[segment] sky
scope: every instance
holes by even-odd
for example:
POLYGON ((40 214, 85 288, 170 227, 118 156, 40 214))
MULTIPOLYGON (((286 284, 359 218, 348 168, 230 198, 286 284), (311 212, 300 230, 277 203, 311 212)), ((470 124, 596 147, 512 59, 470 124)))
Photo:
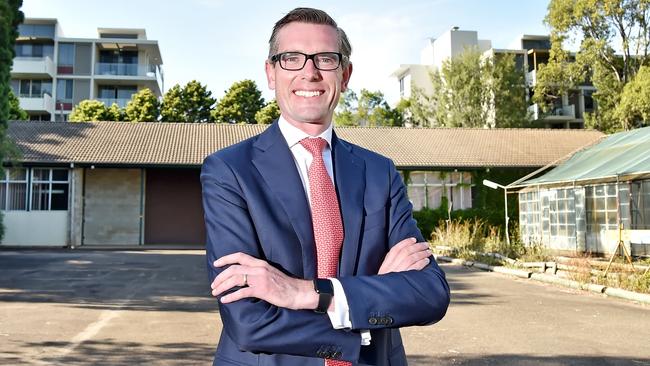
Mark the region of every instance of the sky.
POLYGON ((293 8, 302 6, 319 8, 329 13, 346 32, 352 44, 353 72, 349 87, 357 92, 363 88, 384 93, 386 99, 393 105, 399 98, 399 82, 390 76, 401 64, 419 63, 421 51, 429 38, 436 38, 456 25, 462 30, 476 30, 479 38, 491 40, 494 48, 506 48, 521 34, 549 34, 543 22, 549 0, 353 0, 305 1, 195 0, 173 1, 137 0, 23 0, 22 10, 28 18, 57 18, 65 36, 79 38, 97 38, 97 28, 145 28, 148 39, 158 41, 162 56, 166 90, 176 84, 183 84, 196 79, 208 87, 216 98, 220 98, 233 83, 245 79, 254 80, 267 101, 273 98, 273 91, 269 90, 264 71, 264 62, 268 52, 268 40, 274 23, 293 8))

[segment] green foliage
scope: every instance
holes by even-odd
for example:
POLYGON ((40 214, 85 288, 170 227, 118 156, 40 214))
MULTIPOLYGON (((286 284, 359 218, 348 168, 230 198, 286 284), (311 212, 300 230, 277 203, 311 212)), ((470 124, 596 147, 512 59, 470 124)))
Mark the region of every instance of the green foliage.
POLYGON ((278 105, 276 100, 274 99, 268 103, 261 109, 255 114, 255 120, 260 124, 270 124, 279 117, 281 113, 278 105))
POLYGON ((183 97, 183 90, 178 83, 171 88, 164 94, 162 103, 160 111, 162 121, 167 122, 186 122, 185 117, 183 97))
POLYGON ((108 121, 124 121, 126 116, 125 117, 125 113, 124 109, 120 108, 115 102, 111 106, 106 109, 105 119, 103 120, 108 121))
POLYGON ((30 115, 20 107, 19 100, 13 92, 14 91, 10 90, 8 95, 9 111, 8 120, 28 120, 30 115))
POLYGON ((638 72, 632 80, 626 84, 621 95, 621 101, 615 111, 617 119, 623 122, 624 129, 636 128, 646 126, 650 123, 650 67, 642 65, 638 72))
MULTIPOLYGON (((20 9, 22 5, 22 0, 2 0, 0 3, 0 161, 5 161, 6 157, 10 153, 9 149, 12 145, 6 136, 7 122, 11 114, 11 104, 10 71, 14 56, 14 44, 18 34, 17 29, 18 25, 22 22, 24 17, 20 9)), ((0 238, 4 236, 4 226, 0 224, 0 238)), ((4 174, 1 163, 0 165, 0 174, 4 174)), ((2 212, 0 212, 0 223, 2 220, 2 212)))
POLYGON ((515 54, 499 54, 486 61, 486 66, 489 75, 488 82, 488 88, 489 104, 494 106, 493 113, 494 127, 499 128, 513 128, 532 127, 531 122, 527 114, 528 103, 526 99, 525 80, 524 73, 516 67, 515 54))
POLYGON ((211 92, 203 85, 195 80, 189 82, 182 88, 177 84, 168 90, 163 97, 162 105, 160 109, 161 120, 167 122, 210 122, 210 116, 215 99, 211 97, 211 92))
POLYGON ((104 121, 110 120, 113 116, 109 114, 109 108, 106 107, 105 104, 100 101, 96 100, 83 100, 73 109, 69 116, 69 122, 81 122, 104 121))
POLYGON ((404 119, 400 111, 391 108, 384 99, 384 95, 379 91, 372 92, 363 88, 358 96, 354 91, 348 89, 342 96, 337 107, 337 111, 334 116, 334 123, 339 126, 395 127, 404 125, 404 119))
POLYGON ((261 92, 254 81, 246 79, 241 81, 235 82, 218 102, 211 114, 213 120, 219 123, 247 123, 252 124, 256 123, 256 114, 261 110, 264 105, 264 100, 261 92))
POLYGON ((159 101, 155 94, 149 88, 145 88, 132 95, 131 99, 125 109, 125 120, 133 122, 150 122, 157 121, 160 112, 159 101))
MULTIPOLYGON (((538 69, 534 100, 547 109, 550 102, 578 85, 591 82, 598 91, 593 95, 598 107, 596 112, 585 117, 586 125, 609 133, 636 127, 622 112, 617 111, 625 86, 632 81, 643 65, 647 65, 649 60, 648 49, 650 42, 650 22, 648 13, 650 2, 646 0, 551 0, 545 20, 551 30, 552 48, 548 64, 538 69), (580 46, 573 63, 567 51, 563 50, 562 45, 566 41, 572 41, 580 46)), ((639 103, 630 100, 630 105, 639 103)), ((646 99, 643 103, 648 104, 650 100, 646 99)))
POLYGON ((478 49, 470 48, 454 58, 445 60, 440 70, 433 70, 430 74, 432 93, 428 94, 421 89, 413 87, 409 102, 402 104, 408 108, 410 118, 415 125, 429 127, 482 127, 486 126, 505 127, 524 127, 528 125, 526 110, 526 99, 523 74, 521 70, 517 70, 514 55, 498 55, 484 59, 478 49))

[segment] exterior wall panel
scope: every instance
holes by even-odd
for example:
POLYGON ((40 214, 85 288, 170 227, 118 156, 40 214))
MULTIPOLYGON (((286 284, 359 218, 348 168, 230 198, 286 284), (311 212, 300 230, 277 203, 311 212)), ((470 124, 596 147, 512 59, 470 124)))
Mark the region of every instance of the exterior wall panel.
POLYGON ((141 183, 141 171, 137 169, 86 169, 85 184, 83 239, 83 245, 140 245, 141 183))
POLYGON ((76 75, 91 75, 91 43, 77 43, 75 51, 75 62, 74 69, 76 75))

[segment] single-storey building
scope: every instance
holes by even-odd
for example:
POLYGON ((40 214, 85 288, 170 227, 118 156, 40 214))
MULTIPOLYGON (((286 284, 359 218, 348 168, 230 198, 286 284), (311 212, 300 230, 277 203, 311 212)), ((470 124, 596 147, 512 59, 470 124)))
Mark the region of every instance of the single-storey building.
MULTIPOLYGON (((5 172, 0 181, 0 208, 3 212, 5 233, 0 246, 40 246, 69 247, 103 245, 125 246, 158 244, 203 245, 205 235, 199 178, 201 162, 208 154, 262 132, 267 126, 185 123, 136 123, 114 122, 75 123, 55 122, 9 122, 8 135, 15 143, 20 156, 4 162, 5 172)), ((555 161, 571 152, 600 139, 603 134, 593 131, 573 130, 501 129, 445 129, 336 127, 337 134, 344 139, 390 157, 407 180, 409 196, 416 210, 428 207, 437 209, 443 196, 448 198, 454 209, 475 207, 477 195, 476 172, 489 175, 500 170, 514 169, 518 176, 555 161)))
POLYGON ((526 243, 538 243, 555 250, 576 253, 610 254, 615 252, 621 240, 631 255, 650 255, 650 127, 609 135, 598 143, 574 154, 563 163, 540 177, 509 185, 508 189, 519 190, 519 215, 521 236, 526 243))

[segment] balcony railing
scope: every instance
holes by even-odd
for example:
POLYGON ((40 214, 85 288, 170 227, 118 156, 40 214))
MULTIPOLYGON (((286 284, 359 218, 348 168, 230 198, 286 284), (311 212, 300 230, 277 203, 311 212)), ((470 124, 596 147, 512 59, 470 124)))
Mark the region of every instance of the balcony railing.
POLYGON ((575 109, 575 105, 555 106, 553 108, 549 113, 543 113, 537 104, 534 104, 528 107, 528 111, 532 120, 546 119, 551 120, 567 120, 576 118, 575 109))
POLYGON ((19 101, 20 107, 24 110, 28 112, 44 112, 52 114, 54 111, 54 102, 52 96, 48 93, 44 93, 39 96, 30 97, 24 96, 19 97, 19 101))
POLYGON ((112 106, 112 104, 116 104, 121 108, 125 108, 128 103, 131 99, 132 98, 98 98, 98 100, 105 104, 108 107, 112 106))
POLYGON ((52 78, 55 74, 55 68, 53 60, 48 56, 43 57, 17 57, 13 59, 12 74, 27 75, 47 75, 52 78))
POLYGON ((105 75, 128 76, 138 76, 156 78, 156 69, 155 65, 141 65, 137 64, 115 63, 97 63, 95 69, 95 75, 105 75))

